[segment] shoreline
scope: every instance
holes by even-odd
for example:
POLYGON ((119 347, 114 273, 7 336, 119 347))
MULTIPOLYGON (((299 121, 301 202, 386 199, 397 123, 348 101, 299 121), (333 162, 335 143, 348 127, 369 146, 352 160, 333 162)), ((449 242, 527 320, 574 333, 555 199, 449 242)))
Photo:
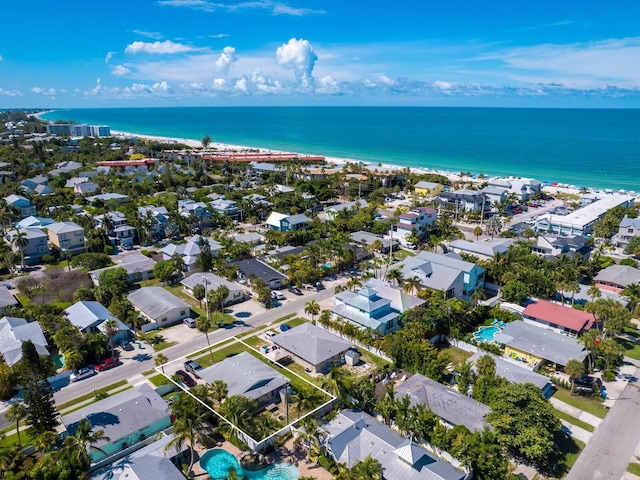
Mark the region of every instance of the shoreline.
MULTIPOLYGON (((530 178, 513 175, 500 176, 481 174, 483 178, 464 176, 449 170, 434 169, 423 167, 405 167, 393 164, 372 162, 340 157, 325 157, 326 163, 341 166, 347 163, 362 163, 368 166, 375 166, 384 169, 398 170, 408 168, 413 174, 433 174, 443 176, 453 182, 461 182, 482 183, 491 179, 500 178, 530 178)), ((146 140, 158 141, 162 143, 172 143, 183 144, 193 148, 202 148, 201 142, 194 139, 142 134, 117 130, 111 130, 112 137, 133 137, 146 140)), ((255 150, 262 153, 291 153, 259 147, 229 144, 218 142, 210 142, 209 147, 222 151, 232 151, 255 150)), ((578 195, 582 190, 574 186, 562 184, 555 186, 545 185, 542 189, 549 193, 554 194, 562 193, 574 195, 578 195)), ((587 188, 587 193, 604 192, 608 189, 587 188)), ((305 152, 304 155, 314 155, 305 152)), ((302 152, 295 153, 304 154, 302 152)))

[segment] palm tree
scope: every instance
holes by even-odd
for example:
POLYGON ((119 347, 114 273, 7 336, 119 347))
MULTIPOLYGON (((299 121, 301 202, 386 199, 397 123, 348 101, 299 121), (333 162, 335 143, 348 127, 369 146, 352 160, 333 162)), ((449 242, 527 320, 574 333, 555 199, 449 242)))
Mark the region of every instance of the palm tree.
POLYGON ((15 232, 12 242, 15 247, 19 250, 21 259, 21 265, 23 271, 25 269, 24 254, 24 249, 28 244, 28 239, 26 233, 18 229, 15 232))
POLYGON ((228 394, 228 388, 226 383, 222 380, 217 379, 208 386, 209 395, 218 406, 220 406, 228 394))
POLYGON ((159 353, 155 358, 155 365, 161 367, 164 374, 164 364, 168 363, 168 358, 163 353, 159 353))
POLYGON ((111 356, 115 358, 114 348, 115 350, 114 339, 118 332, 118 322, 114 319, 109 319, 104 322, 104 330, 105 334, 109 339, 111 351, 111 356))
POLYGON ((201 284, 198 284, 194 286, 193 291, 193 295, 199 303, 199 305, 200 309, 202 305, 201 306, 202 299, 204 299, 206 294, 206 290, 205 286, 201 284))
POLYGON ((341 402, 343 404, 347 403, 347 395, 351 387, 351 383, 349 378, 347 372, 338 365, 334 364, 327 375, 325 379, 323 379, 325 384, 328 388, 341 402))
POLYGON ((630 283, 620 294, 628 300, 627 307, 633 314, 636 314, 640 306, 640 283, 630 283))
POLYGON ((298 389, 296 393, 292 396, 293 403, 295 403, 296 409, 296 418, 300 418, 300 412, 303 411, 303 412, 312 408, 315 404, 317 395, 316 394, 316 390, 312 390, 309 388, 303 387, 298 389))
POLYGON ((395 281, 398 286, 402 283, 403 277, 401 269, 397 268, 396 268, 389 270, 386 275, 386 279, 389 281, 395 281))
POLYGON ((59 438, 57 433, 52 431, 44 431, 34 439, 34 446, 38 452, 42 454, 46 454, 47 452, 51 451, 52 447, 58 443, 59 438))
POLYGON ((476 287, 473 291, 471 295, 471 301, 475 308, 478 304, 479 304, 479 302, 486 299, 486 295, 483 289, 479 287, 476 287))
POLYGON ((197 329, 201 332, 205 333, 206 338, 211 358, 212 364, 214 361, 214 357, 213 352, 211 348, 208 332, 211 327, 211 322, 209 318, 200 316, 196 320, 195 324, 197 329))
POLYGON ((362 287, 362 282, 357 276, 351 275, 350 275, 346 286, 349 290, 354 291, 358 287, 362 287))
POLYGON ((480 226, 476 226, 473 231, 473 233, 476 237, 476 240, 478 240, 480 235, 482 235, 483 231, 481 227, 480 226))
POLYGON ((96 443, 108 441, 111 439, 104 434, 104 430, 101 429, 94 432, 93 428, 90 422, 83 418, 79 423, 75 433, 66 437, 64 441, 64 447, 71 457, 75 459, 77 463, 85 472, 89 467, 92 461, 88 450, 97 450, 107 456, 106 452, 94 446, 96 443))
POLYGON ((416 276, 413 277, 408 279, 405 279, 403 288, 406 293, 409 293, 414 294, 420 289, 421 285, 419 278, 416 276))
POLYGON ((210 436, 206 433, 210 428, 204 419, 204 415, 197 415, 193 409, 186 409, 185 411, 175 412, 176 418, 173 424, 173 430, 174 438, 165 447, 165 452, 171 448, 176 446, 179 451, 186 442, 189 446, 190 452, 190 462, 186 474, 188 478, 194 463, 194 446, 196 442, 203 444, 210 440, 210 436))
POLYGON ((15 422, 18 440, 18 444, 21 444, 19 424, 22 420, 26 418, 28 413, 27 408, 25 404, 21 402, 15 402, 8 408, 5 414, 6 420, 10 422, 15 422))
POLYGON ((373 458, 369 455, 364 459, 353 466, 351 470, 353 480, 383 480, 383 468, 379 461, 373 458))
POLYGON ((584 363, 576 359, 570 359, 565 366, 565 372, 569 375, 571 382, 571 395, 573 395, 575 384, 575 380, 579 377, 584 373, 585 369, 584 363))
POLYGON ((306 302, 305 306, 304 313, 311 316, 312 322, 314 321, 314 317, 320 313, 320 307, 316 300, 314 299, 313 299, 307 302, 306 302))

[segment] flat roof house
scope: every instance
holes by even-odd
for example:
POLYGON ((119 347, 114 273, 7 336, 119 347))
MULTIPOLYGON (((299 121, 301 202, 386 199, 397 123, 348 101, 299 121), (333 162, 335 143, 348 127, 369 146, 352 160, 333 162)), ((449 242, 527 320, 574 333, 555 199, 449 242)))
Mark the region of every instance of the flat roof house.
POLYGON ((629 266, 621 265, 612 265, 600 271, 595 278, 595 284, 597 288, 614 292, 619 293, 628 286, 634 283, 640 283, 640 270, 629 266))
POLYGON ((445 460, 423 448, 411 440, 401 436, 394 430, 379 422, 373 417, 365 412, 352 410, 343 410, 321 428, 325 433, 324 442, 327 452, 336 462, 345 463, 349 468, 369 457, 378 461, 383 469, 383 479, 388 480, 471 480, 472 474, 458 469, 445 460))
POLYGON ((221 380, 227 384, 228 392, 228 397, 236 395, 242 395, 257 402, 258 407, 262 407, 268 404, 279 400, 279 392, 288 385, 288 379, 277 371, 247 352, 242 352, 234 356, 226 358, 222 361, 199 371, 199 375, 206 383, 211 384, 217 380, 221 380))
POLYGON ((203 285, 208 293, 218 288, 223 285, 229 289, 229 293, 226 299, 223 303, 226 305, 237 303, 245 299, 245 290, 236 284, 228 281, 226 279, 212 273, 207 272, 203 273, 194 273, 180 281, 183 286, 186 293, 195 298, 193 292, 195 285, 203 285))
POLYGON ((414 193, 418 196, 427 197, 438 193, 442 191, 443 187, 440 183, 424 181, 418 181, 414 186, 414 193))
POLYGON ((102 429, 109 440, 101 440, 92 446, 100 449, 91 449, 89 453, 93 464, 108 457, 115 460, 145 445, 140 443, 171 427, 171 411, 166 401, 147 384, 142 384, 132 389, 126 390, 86 406, 61 417, 62 423, 66 429, 66 434, 73 435, 76 431, 82 419, 86 419, 95 430, 102 429))
POLYGON ((512 321, 501 331, 494 336, 494 340, 504 346, 505 351, 504 355, 522 362, 537 371, 545 363, 551 363, 563 368, 572 358, 583 362, 587 355, 587 350, 577 339, 532 325, 523 321, 512 321))
POLYGON ((523 320, 527 323, 552 330, 556 332, 576 337, 586 330, 590 329, 593 325, 595 321, 593 314, 561 305, 544 300, 538 300, 526 306, 522 314, 523 320))
POLYGON ((450 426, 463 425, 471 431, 482 430, 489 425, 485 419, 490 412, 490 408, 484 404, 477 401, 431 379, 420 374, 415 374, 395 388, 395 398, 399 400, 406 396, 410 399, 411 405, 423 404, 450 426))
POLYGON ((127 297, 137 311, 138 311, 151 322, 155 322, 160 327, 165 327, 179 322, 190 315, 190 306, 185 302, 173 294, 160 287, 143 287, 128 294, 127 297))
POLYGON ((48 226, 48 232, 49 242, 58 250, 62 252, 68 252, 73 255, 86 252, 85 246, 84 229, 75 223, 67 221, 55 223, 48 226))
POLYGON ((252 278, 256 277, 260 278, 272 289, 278 289, 284 286, 288 282, 288 278, 283 274, 263 262, 254 258, 249 258, 233 262, 232 265, 237 265, 243 279, 245 279, 251 286, 252 278))
POLYGON ((335 364, 341 364, 345 352, 351 348, 351 343, 321 328, 309 323, 305 323, 290 330, 281 333, 271 338, 272 343, 293 355, 302 365, 316 373, 326 372, 335 364))
POLYGON ((0 353, 7 365, 12 365, 18 362, 22 357, 22 343, 30 339, 40 355, 49 356, 48 344, 41 327, 37 321, 29 322, 22 318, 12 317, 6 316, 0 319, 0 353))

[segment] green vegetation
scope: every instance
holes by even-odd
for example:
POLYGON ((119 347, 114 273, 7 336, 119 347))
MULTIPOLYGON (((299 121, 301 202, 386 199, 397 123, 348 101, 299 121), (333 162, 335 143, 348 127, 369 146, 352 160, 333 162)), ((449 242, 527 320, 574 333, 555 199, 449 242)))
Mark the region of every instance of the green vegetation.
POLYGON ((151 383, 157 387, 159 387, 167 383, 168 381, 165 375, 161 374, 157 374, 147 379, 151 382, 151 383))
POLYGON ((564 433, 561 433, 556 436, 555 441, 561 460, 560 467, 560 473, 564 476, 571 469, 586 446, 583 442, 572 437, 564 433))
POLYGON ((627 471, 637 476, 640 476, 640 464, 636 463, 630 463, 627 467, 627 471))
POLYGON ((124 379, 102 388, 96 390, 81 396, 74 398, 74 399, 56 406, 59 411, 63 411, 79 403, 83 402, 92 398, 99 392, 109 393, 110 391, 127 384, 129 382, 125 379, 124 379))
POLYGON ((559 410, 554 408, 554 411, 557 417, 561 419, 585 430, 591 432, 595 430, 594 426, 578 419, 559 410))
POLYGON ((592 414, 600 418, 604 418, 608 412, 608 410, 599 400, 577 395, 571 395, 569 391, 562 388, 558 388, 557 392, 554 394, 555 398, 584 411, 592 414))

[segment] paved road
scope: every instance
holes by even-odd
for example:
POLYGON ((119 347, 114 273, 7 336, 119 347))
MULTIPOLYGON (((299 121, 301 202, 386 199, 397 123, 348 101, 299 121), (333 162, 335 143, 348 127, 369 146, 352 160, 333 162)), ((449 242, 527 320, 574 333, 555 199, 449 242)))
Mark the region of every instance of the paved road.
POLYGON ((587 446, 566 478, 566 480, 618 480, 622 477, 640 441, 640 387, 640 383, 638 379, 639 369, 634 374, 635 380, 630 382, 616 401, 613 407, 596 430, 587 446))

